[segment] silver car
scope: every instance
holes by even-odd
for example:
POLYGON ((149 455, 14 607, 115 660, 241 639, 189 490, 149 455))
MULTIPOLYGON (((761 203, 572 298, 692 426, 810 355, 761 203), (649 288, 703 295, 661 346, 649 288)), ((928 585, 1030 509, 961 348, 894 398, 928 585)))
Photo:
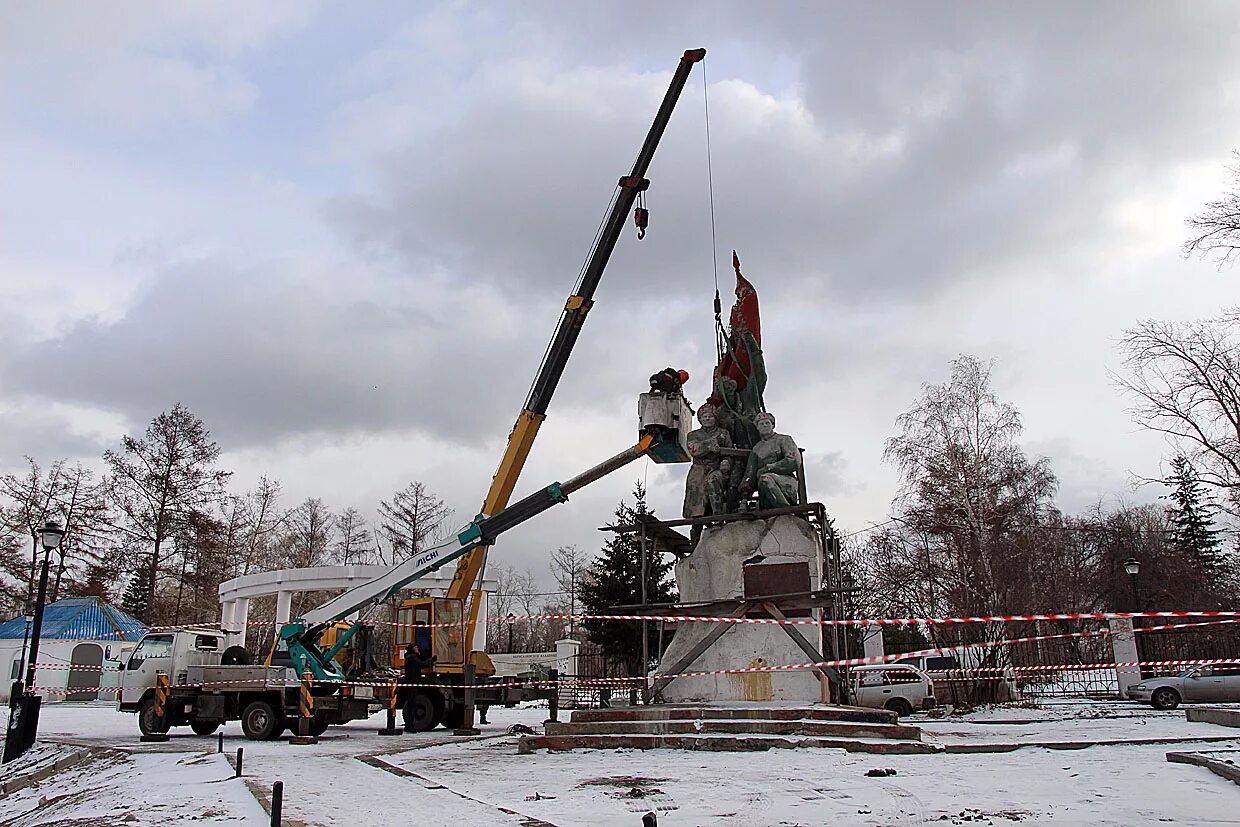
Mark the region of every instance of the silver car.
POLYGON ((1127 690, 1128 699, 1149 704, 1159 710, 1175 709, 1180 703, 1240 701, 1240 663, 1231 662, 1193 667, 1175 677, 1147 678, 1127 690))

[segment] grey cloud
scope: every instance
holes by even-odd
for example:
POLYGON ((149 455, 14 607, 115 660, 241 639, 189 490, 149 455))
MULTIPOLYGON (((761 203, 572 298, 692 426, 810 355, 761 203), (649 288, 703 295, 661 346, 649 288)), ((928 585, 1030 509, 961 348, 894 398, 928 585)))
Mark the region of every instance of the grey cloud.
POLYGON ((280 279, 223 265, 202 263, 165 273, 117 323, 82 322, 58 340, 34 344, 14 354, 2 373, 7 393, 48 394, 47 376, 57 376, 55 396, 124 413, 133 423, 143 423, 178 400, 184 402, 234 447, 303 432, 344 432, 373 429, 412 428, 458 440, 500 430, 510 414, 491 400, 520 397, 523 379, 512 363, 536 358, 541 331, 534 335, 521 325, 493 327, 479 311, 480 298, 464 292, 424 305, 418 286, 403 281, 400 295, 362 289, 341 272, 332 284, 289 277, 280 279), (517 354, 498 361, 497 352, 517 354))
MULTIPOLYGON (((1102 215, 1123 198, 1169 181, 1179 162, 1195 162, 1226 150, 1228 138, 1210 129, 1208 112, 1238 107, 1222 86, 1240 66, 1233 44, 1236 20, 1223 6, 1170 10, 1164 5, 996 7, 979 14, 975 6, 820 7, 817 13, 784 4, 758 16, 744 4, 723 4, 713 17, 696 4, 682 17, 651 8, 646 16, 624 4, 601 7, 584 20, 556 5, 532 18, 554 46, 539 70, 501 54, 458 120, 407 149, 375 161, 376 193, 339 199, 333 220, 379 248, 393 250, 412 266, 457 268, 516 292, 557 282, 576 269, 610 186, 637 148, 679 50, 670 44, 698 24, 696 40, 722 39, 710 60, 729 67, 729 46, 764 67, 792 62, 806 125, 789 122, 793 108, 764 114, 716 69, 713 79, 714 158, 721 253, 735 244, 777 281, 767 284, 772 299, 814 289, 851 304, 910 299, 964 280, 1000 277, 1005 266, 1044 257, 1048 248, 1102 248, 1117 238, 1102 215), (564 68, 560 61, 641 63, 641 81, 612 72, 564 68), (602 34, 623 19, 623 43, 602 34), (747 37, 742 45, 732 38, 743 20, 747 37)), ((653 231, 640 253, 630 245, 617 251, 618 289, 680 297, 709 288, 709 249, 699 76, 693 77, 651 172, 653 231)))

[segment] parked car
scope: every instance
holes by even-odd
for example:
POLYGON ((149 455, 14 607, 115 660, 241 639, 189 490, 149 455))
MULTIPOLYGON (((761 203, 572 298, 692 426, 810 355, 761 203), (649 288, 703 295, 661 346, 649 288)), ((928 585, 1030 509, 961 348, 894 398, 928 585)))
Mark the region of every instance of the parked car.
POLYGON ((1175 709, 1180 703, 1240 701, 1240 661, 1193 667, 1174 677, 1146 678, 1127 690, 1128 699, 1149 704, 1159 710, 1175 709))
POLYGON ((1015 672, 1010 666, 997 673, 992 666, 984 672, 971 671, 971 667, 979 667, 990 662, 986 658, 988 650, 958 646, 956 650, 960 656, 947 653, 900 658, 896 663, 909 665, 927 673, 936 683, 936 696, 939 704, 959 704, 965 701, 976 702, 1006 702, 1017 700, 1019 696, 1015 672))
POLYGON ((903 717, 915 711, 933 708, 936 704, 933 683, 925 673, 909 665, 897 664, 855 666, 849 673, 852 702, 858 706, 888 709, 903 717))

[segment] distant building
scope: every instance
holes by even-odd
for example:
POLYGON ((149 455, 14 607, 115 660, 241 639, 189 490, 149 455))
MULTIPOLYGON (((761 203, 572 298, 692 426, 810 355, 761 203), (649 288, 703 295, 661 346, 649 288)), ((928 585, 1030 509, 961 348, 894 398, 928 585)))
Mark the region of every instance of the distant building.
MULTIPOLYGON (((117 659, 122 651, 131 649, 147 629, 141 622, 97 597, 66 598, 45 606, 36 679, 36 693, 43 695, 44 702, 112 700, 118 685, 117 659)), ((13 681, 22 676, 22 643, 28 631, 26 618, 19 616, 0 625, 0 669, 8 663, 7 680, 0 681, 0 701, 7 702, 13 681)))

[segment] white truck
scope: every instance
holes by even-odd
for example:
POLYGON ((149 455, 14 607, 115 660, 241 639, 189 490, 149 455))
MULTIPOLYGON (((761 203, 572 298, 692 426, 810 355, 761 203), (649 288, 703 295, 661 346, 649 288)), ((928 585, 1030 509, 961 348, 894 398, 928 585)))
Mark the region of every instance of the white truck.
MULTIPOLYGON (((288 728, 296 728, 300 684, 294 670, 285 666, 252 665, 247 651, 240 646, 227 647, 228 634, 222 630, 194 628, 146 633, 120 666, 118 710, 137 713, 139 728, 144 735, 163 733, 173 726, 188 726, 198 735, 212 735, 225 721, 240 720, 245 735, 252 740, 275 740, 288 728), (155 713, 155 691, 159 672, 169 675, 170 691, 163 723, 155 713)), ((368 717, 387 699, 386 687, 316 684, 313 689, 315 714, 311 724, 311 734, 319 735, 331 725, 368 717)))

